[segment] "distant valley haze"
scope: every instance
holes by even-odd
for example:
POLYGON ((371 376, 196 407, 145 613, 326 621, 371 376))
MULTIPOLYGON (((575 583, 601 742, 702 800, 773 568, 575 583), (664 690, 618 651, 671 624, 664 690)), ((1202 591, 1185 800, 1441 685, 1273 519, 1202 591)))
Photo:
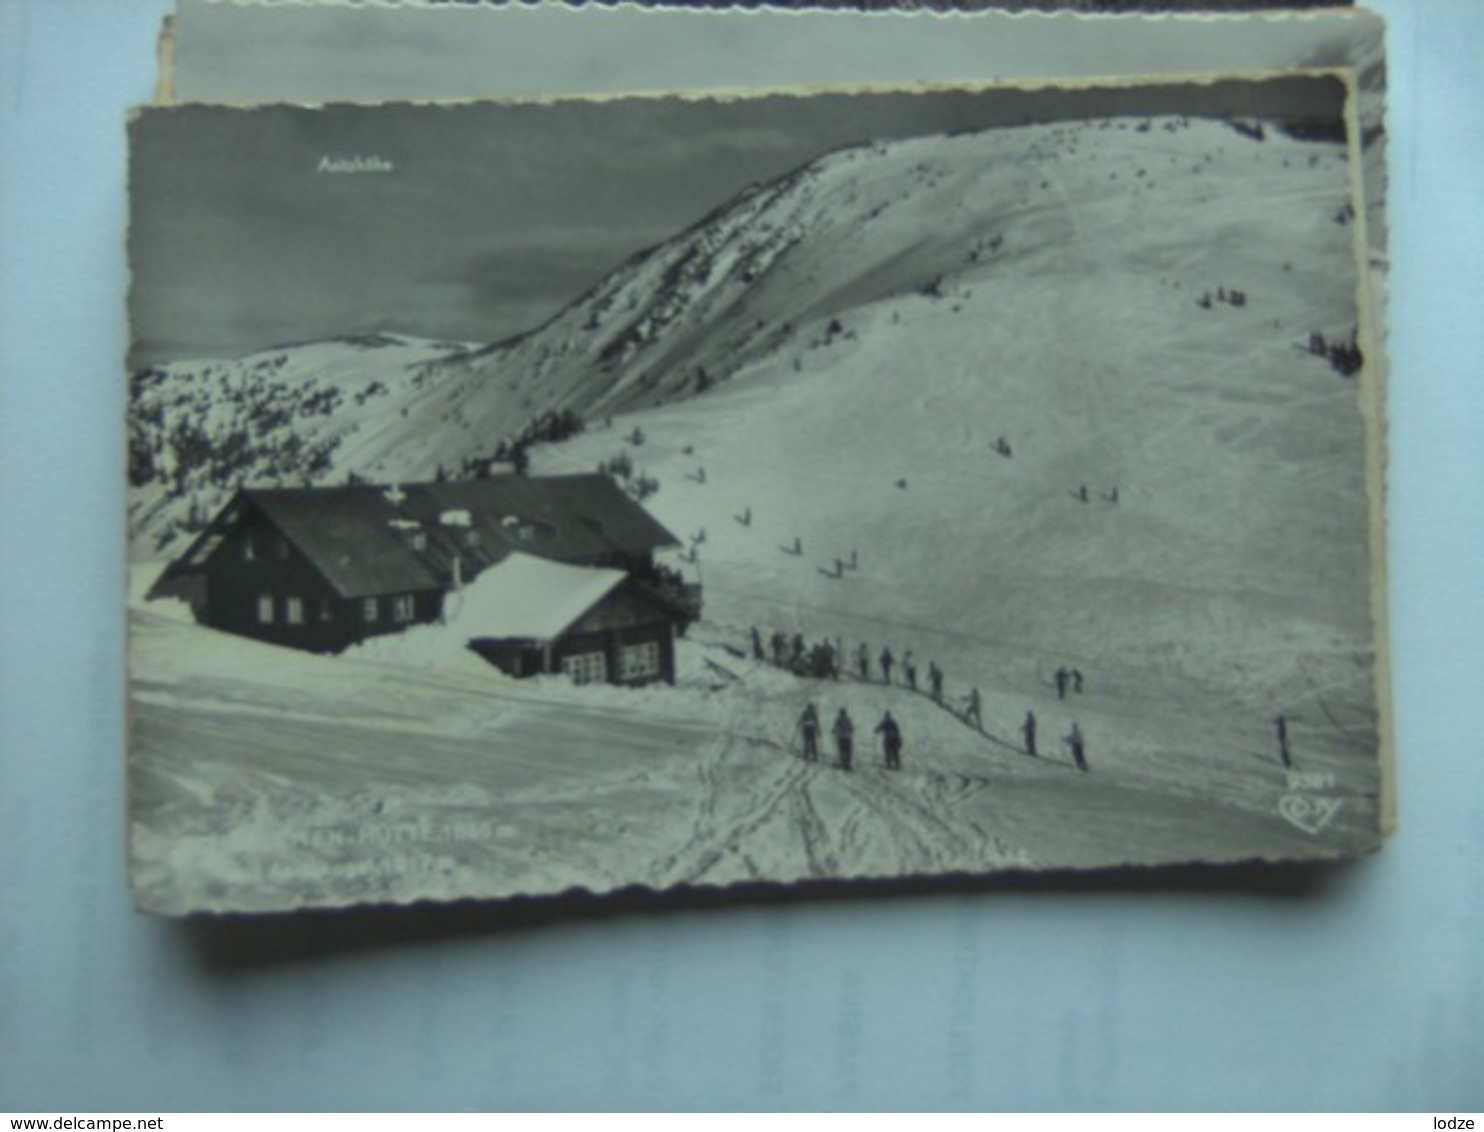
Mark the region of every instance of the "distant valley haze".
POLYGON ((769 182, 832 150, 867 141, 978 130, 1035 120, 1158 113, 1338 118, 1345 93, 1337 79, 1299 79, 1047 92, 1000 89, 765 97, 734 100, 656 98, 601 102, 306 108, 181 107, 149 112, 131 124, 131 369, 181 359, 234 357, 289 343, 377 331, 469 342, 496 342, 537 328, 634 254, 662 242, 755 183, 769 182))

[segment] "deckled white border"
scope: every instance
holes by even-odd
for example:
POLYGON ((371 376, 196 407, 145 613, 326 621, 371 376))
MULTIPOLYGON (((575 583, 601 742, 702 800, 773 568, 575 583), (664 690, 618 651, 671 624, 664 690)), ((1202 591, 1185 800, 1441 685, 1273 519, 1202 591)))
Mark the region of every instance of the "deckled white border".
POLYGON ((1246 19, 1278 21, 1373 12, 1357 4, 1335 4, 1304 8, 1284 8, 1281 0, 1270 0, 1271 7, 1260 9, 1217 10, 1207 9, 1088 11, 1070 9, 1000 8, 993 1, 979 8, 855 8, 841 5, 713 4, 697 6, 666 2, 641 3, 636 0, 588 0, 584 3, 550 0, 528 5, 517 0, 479 0, 475 2, 437 3, 432 0, 189 0, 203 6, 254 8, 293 8, 404 9, 424 11, 479 11, 565 9, 576 11, 685 12, 704 14, 836 14, 892 17, 993 15, 1012 18, 1159 19, 1198 20, 1246 19))

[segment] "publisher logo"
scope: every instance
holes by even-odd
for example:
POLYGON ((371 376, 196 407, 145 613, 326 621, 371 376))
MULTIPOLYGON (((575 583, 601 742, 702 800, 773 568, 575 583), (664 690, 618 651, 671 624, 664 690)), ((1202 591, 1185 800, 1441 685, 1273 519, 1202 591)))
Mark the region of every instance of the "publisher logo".
POLYGON ((1286 794, 1279 801, 1278 808, 1280 815, 1293 826, 1311 835, 1318 835, 1338 814, 1342 804, 1339 799, 1320 797, 1302 794, 1286 794))

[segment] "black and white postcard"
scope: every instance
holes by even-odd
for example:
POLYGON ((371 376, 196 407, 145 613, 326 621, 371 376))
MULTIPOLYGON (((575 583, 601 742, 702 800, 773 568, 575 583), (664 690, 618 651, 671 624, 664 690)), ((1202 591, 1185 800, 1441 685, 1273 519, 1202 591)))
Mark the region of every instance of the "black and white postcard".
POLYGON ((149 912, 252 911, 562 892, 1341 857, 1375 849, 1390 821, 1378 413, 1354 112, 1346 74, 1318 72, 1182 84, 856 91, 448 105, 141 109, 131 123, 130 592, 130 858, 137 903, 149 912))

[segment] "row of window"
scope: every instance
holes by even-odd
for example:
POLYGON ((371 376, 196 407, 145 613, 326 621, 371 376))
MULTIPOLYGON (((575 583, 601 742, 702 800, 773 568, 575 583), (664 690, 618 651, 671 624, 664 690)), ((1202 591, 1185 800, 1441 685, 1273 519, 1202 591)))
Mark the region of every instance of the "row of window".
MULTIPOLYGON (((282 620, 288 625, 303 625, 305 621, 305 602, 301 597, 290 596, 283 599, 282 608, 282 620)), ((277 618, 278 603, 273 595, 263 594, 257 598, 257 619, 260 624, 274 624, 277 618)), ((319 608, 319 620, 324 621, 330 620, 331 614, 328 602, 321 601, 319 608)))
POLYGON ((582 685, 607 682, 607 661, 606 654, 602 652, 574 654, 563 657, 561 663, 562 670, 575 684, 582 685))
POLYGON ((621 647, 619 653, 619 680, 628 680, 660 675, 660 650, 658 641, 649 641, 634 645, 621 647))
MULTIPOLYGON (((648 641, 637 644, 621 646, 618 655, 618 679, 623 682, 661 675, 659 642, 648 641)), ((562 658, 561 671, 579 685, 607 682, 608 676, 607 655, 602 650, 568 655, 562 658)))
MULTIPOLYGON (((306 600, 297 596, 285 596, 281 601, 272 594, 260 594, 257 599, 256 610, 258 624, 271 625, 281 619, 284 624, 298 626, 306 623, 306 600)), ((390 621, 395 624, 404 624, 415 620, 416 612, 414 595, 395 595, 390 598, 390 621)), ((381 620, 382 606, 380 597, 363 598, 361 609, 363 621, 369 625, 381 620)), ((328 622, 332 617, 332 608, 329 599, 322 599, 318 604, 318 620, 328 622)))
MULTIPOLYGON (((412 621, 415 616, 415 604, 413 595, 396 595, 391 598, 391 619, 393 623, 404 623, 412 621)), ((377 597, 367 597, 362 600, 362 618, 365 623, 370 624, 377 622, 381 614, 381 599, 377 597)))

